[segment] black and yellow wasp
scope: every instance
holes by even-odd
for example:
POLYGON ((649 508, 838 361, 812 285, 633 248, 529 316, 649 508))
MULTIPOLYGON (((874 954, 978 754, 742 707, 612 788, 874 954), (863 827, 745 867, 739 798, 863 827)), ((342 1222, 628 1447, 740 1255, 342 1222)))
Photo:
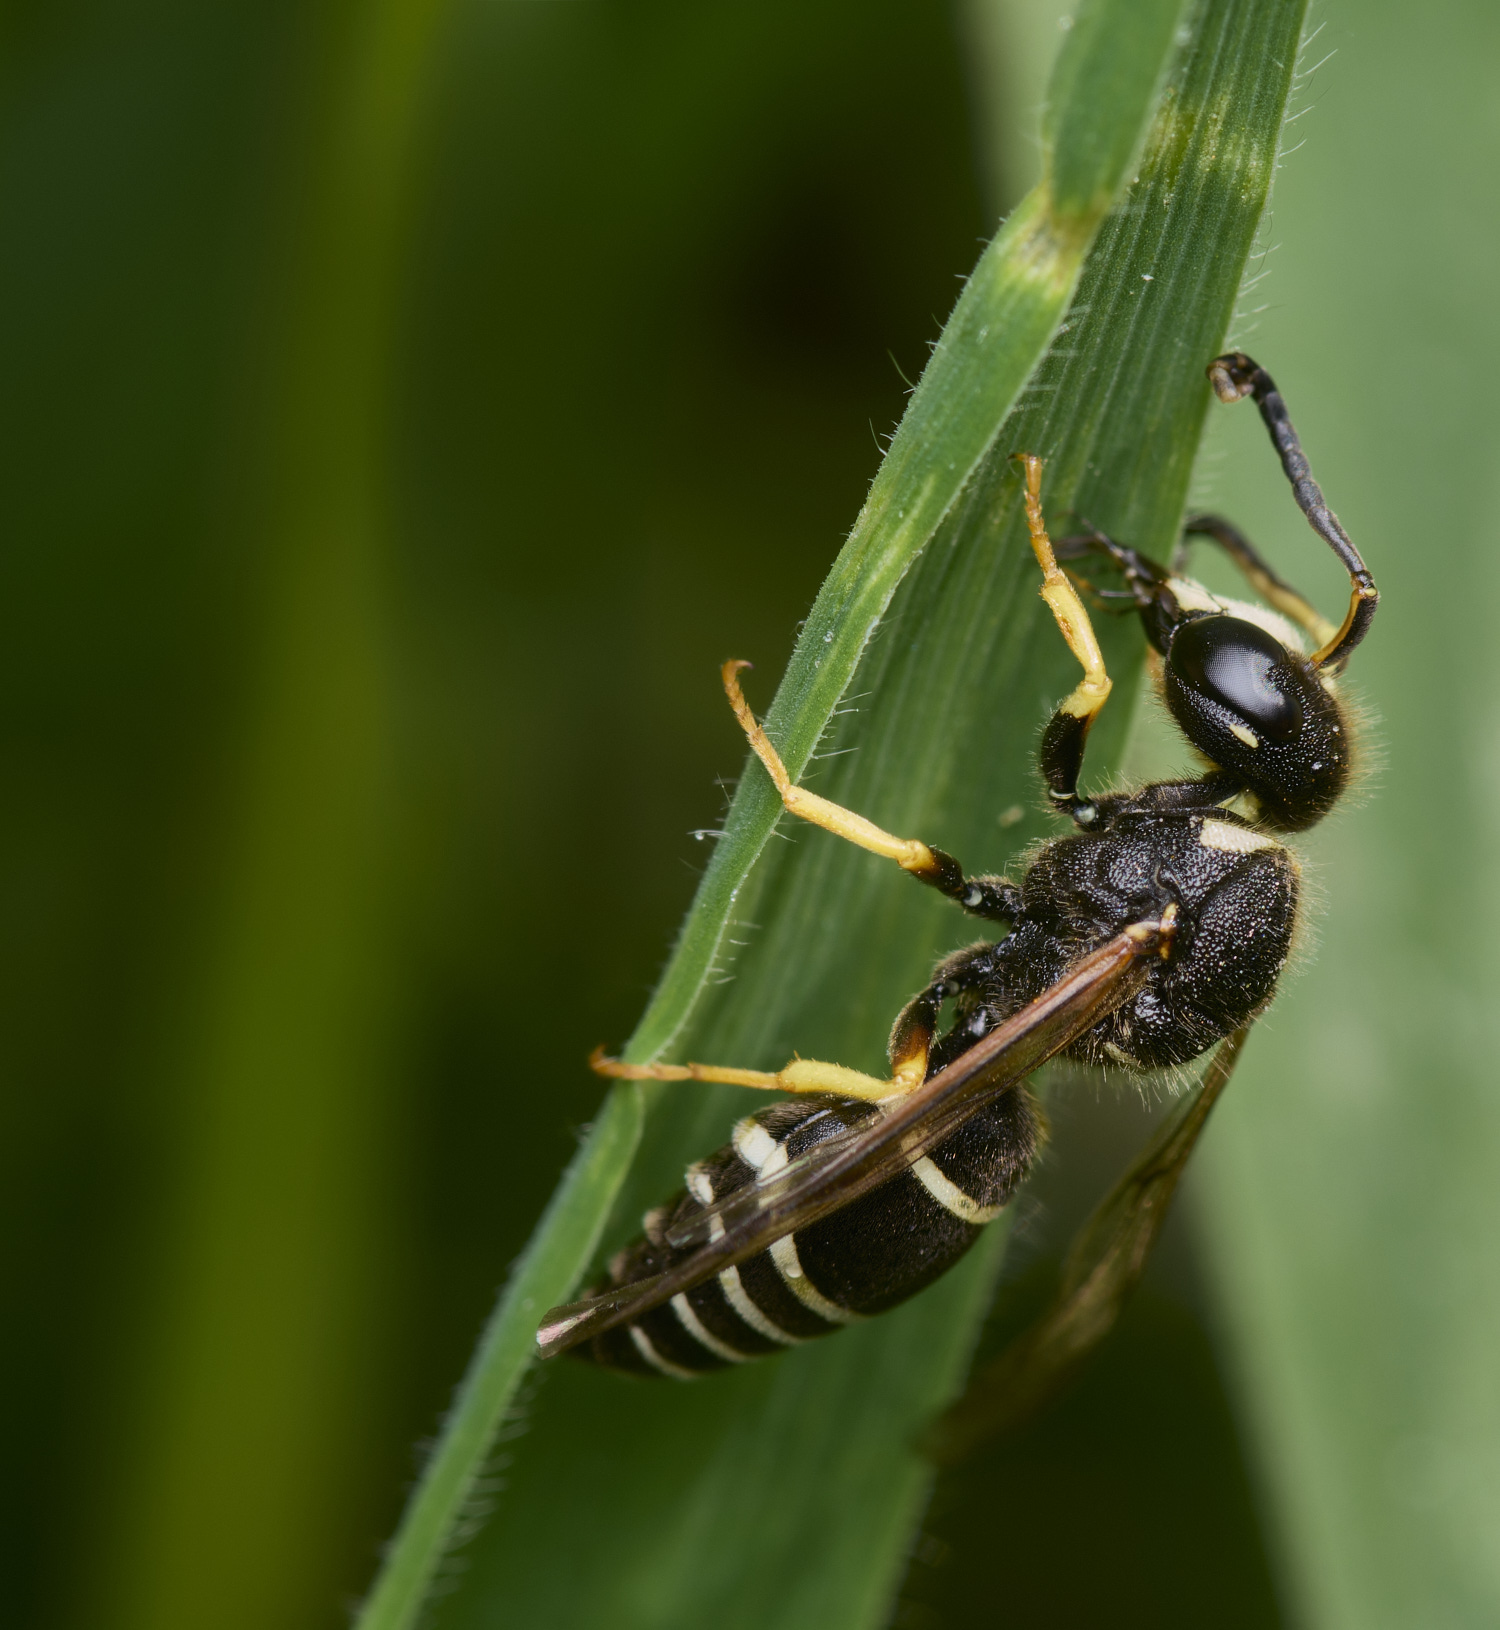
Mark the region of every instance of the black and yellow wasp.
POLYGON ((607 1282, 585 1300, 550 1312, 537 1336, 543 1356, 570 1349, 610 1368, 685 1379, 781 1350, 895 1307, 947 1271, 1009 1202, 1038 1149, 1038 1116, 1024 1079, 1053 1055, 1140 1071, 1186 1063, 1220 1043, 1199 1093, 1184 1102, 1081 1234, 1055 1308, 1008 1354, 998 1413, 1013 1411, 1102 1336, 1141 1270, 1178 1178, 1253 1020, 1270 1002, 1293 940, 1299 904, 1298 864, 1280 839, 1320 821, 1348 785, 1351 726, 1336 681, 1370 624, 1379 598, 1370 572, 1321 495, 1273 380, 1245 354, 1228 353, 1207 369, 1219 398, 1256 400, 1303 514, 1349 572, 1352 596, 1341 626, 1326 621, 1224 520, 1193 516, 1184 531, 1216 541, 1242 571, 1264 604, 1223 601, 1171 569, 1098 532, 1051 543, 1043 520, 1040 458, 1020 453, 1027 523, 1046 602, 1084 675, 1044 728, 1038 765, 1052 805, 1076 830, 1041 847, 1020 879, 968 874, 950 854, 889 832, 795 784, 744 700, 735 661, 722 670, 730 704, 791 813, 887 859, 1005 934, 948 956, 894 1022, 887 1080, 802 1058, 775 1073, 696 1064, 629 1065, 595 1055, 594 1068, 610 1077, 738 1083, 789 1095, 739 1122, 728 1145, 688 1168, 684 1190, 645 1217, 643 1236, 614 1257, 607 1282), (1202 775, 1097 797, 1079 790, 1085 743, 1111 685, 1085 606, 1058 561, 1094 554, 1115 564, 1143 622, 1166 708, 1208 767, 1202 775), (939 1035, 940 1013, 952 1003, 952 1024, 939 1035))

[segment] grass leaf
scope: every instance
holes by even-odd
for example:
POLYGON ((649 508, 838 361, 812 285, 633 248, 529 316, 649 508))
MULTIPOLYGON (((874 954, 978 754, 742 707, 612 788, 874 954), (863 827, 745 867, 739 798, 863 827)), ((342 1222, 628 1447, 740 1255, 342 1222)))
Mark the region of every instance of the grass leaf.
MULTIPOLYGON (((1000 864, 1047 829, 1032 805, 1034 736, 1049 702, 1073 683, 1072 663, 1040 605, 1007 455, 1023 447, 1048 458, 1048 511, 1074 510, 1151 550, 1168 544, 1179 520, 1208 395, 1202 365, 1220 346, 1268 188, 1302 13, 1301 3, 1112 4, 1086 9, 1062 51, 1047 116, 1048 172, 986 251, 938 345, 852 535, 820 593, 766 723, 793 773, 893 830, 925 835, 977 866, 1000 864), (1155 109, 1133 187, 1099 228, 1155 109)), ((908 1440, 959 1381, 1003 1236, 997 1227, 965 1266, 893 1316, 692 1389, 632 1387, 571 1365, 551 1371, 491 1521, 435 1615, 437 1624, 848 1626, 875 1623, 890 1598, 927 1481, 908 1440)), ((878 1070, 889 1018, 939 953, 973 936, 945 903, 821 833, 766 847, 780 810, 767 778, 754 768, 744 779, 664 980, 629 1049, 777 1065, 795 1050, 878 1070)), ((572 1287, 601 1239, 628 1235, 634 1213, 675 1186, 682 1163, 721 1142, 741 1098, 729 1089, 652 1092, 633 1087, 613 1092, 507 1290, 360 1622, 364 1630, 411 1625, 455 1540, 479 1517, 486 1460, 526 1364, 537 1316, 572 1287)), ((1125 622, 1101 630, 1119 682, 1090 768, 1100 776, 1127 720, 1138 638, 1125 622)))

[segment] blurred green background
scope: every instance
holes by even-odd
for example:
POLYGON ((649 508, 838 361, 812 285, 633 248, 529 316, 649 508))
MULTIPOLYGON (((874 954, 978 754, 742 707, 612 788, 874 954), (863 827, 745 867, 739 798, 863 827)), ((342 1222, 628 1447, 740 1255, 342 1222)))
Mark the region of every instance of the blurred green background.
MULTIPOLYGON (((7 7, 0 30, 0 451, 4 785, 0 871, 5 1622, 34 1627, 336 1626, 365 1584, 482 1318, 599 1096, 581 1058, 628 1032, 660 964, 742 755, 713 678, 729 653, 776 673, 977 248, 1035 168, 1029 128, 1062 6, 989 0, 701 6, 666 0, 72 3, 7 7)), ((1496 1093, 1494 600, 1500 16, 1478 1, 1323 6, 1284 161, 1237 333, 1282 382, 1324 484, 1387 594, 1356 678, 1372 717, 1369 795, 1307 845, 1326 913, 1212 1130, 1164 1262, 1118 1341, 1070 1400, 982 1472, 983 1492, 939 1488, 897 1623, 1487 1626, 1500 1619, 1500 1106, 1496 1093)), ((1198 483, 1332 607, 1340 588, 1298 528, 1251 414, 1215 415, 1198 483)), ((1064 1150, 1028 1213, 1026 1252, 1042 1258, 1145 1118, 1079 1089, 1056 1111, 1064 1150)))

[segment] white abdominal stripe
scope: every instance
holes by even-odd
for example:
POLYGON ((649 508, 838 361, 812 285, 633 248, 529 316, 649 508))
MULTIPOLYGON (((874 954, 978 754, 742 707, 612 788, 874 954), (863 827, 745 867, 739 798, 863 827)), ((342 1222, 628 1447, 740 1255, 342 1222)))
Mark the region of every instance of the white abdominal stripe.
MULTIPOLYGON (((992 1108, 878 1188, 647 1313, 578 1351, 609 1367, 682 1380, 747 1362, 861 1321, 906 1299, 951 1267, 1003 1208, 1014 1180, 1011 1138, 992 1108)), ((620 1253, 611 1274, 619 1285, 654 1274, 695 1247, 674 1251, 664 1243, 670 1223, 695 1216, 756 1180, 772 1175, 827 1136, 880 1114, 872 1105, 809 1099, 777 1103, 737 1123, 730 1144, 686 1170, 687 1196, 644 1217, 646 1239, 620 1253)), ((715 1237, 723 1226, 710 1219, 715 1237)))

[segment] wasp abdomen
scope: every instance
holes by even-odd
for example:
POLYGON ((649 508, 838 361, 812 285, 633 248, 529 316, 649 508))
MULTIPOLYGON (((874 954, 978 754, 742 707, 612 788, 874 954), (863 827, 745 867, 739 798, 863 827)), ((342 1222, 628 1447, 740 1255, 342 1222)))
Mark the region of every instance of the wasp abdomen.
MULTIPOLYGON (((1000 1213, 1029 1167, 1038 1140, 1035 1112, 1025 1090, 1013 1090, 981 1109, 906 1171, 831 1215, 774 1243, 770 1248, 574 1351, 578 1356, 619 1371, 686 1379, 797 1345, 898 1305, 945 1273, 972 1246, 984 1225, 1000 1213)), ((821 1142, 881 1113, 867 1103, 818 1097, 776 1103, 738 1123, 731 1143, 688 1169, 686 1189, 644 1218, 645 1235, 619 1253, 610 1266, 610 1285, 628 1284, 658 1274, 691 1252, 666 1243, 666 1229, 776 1170, 821 1142)))

